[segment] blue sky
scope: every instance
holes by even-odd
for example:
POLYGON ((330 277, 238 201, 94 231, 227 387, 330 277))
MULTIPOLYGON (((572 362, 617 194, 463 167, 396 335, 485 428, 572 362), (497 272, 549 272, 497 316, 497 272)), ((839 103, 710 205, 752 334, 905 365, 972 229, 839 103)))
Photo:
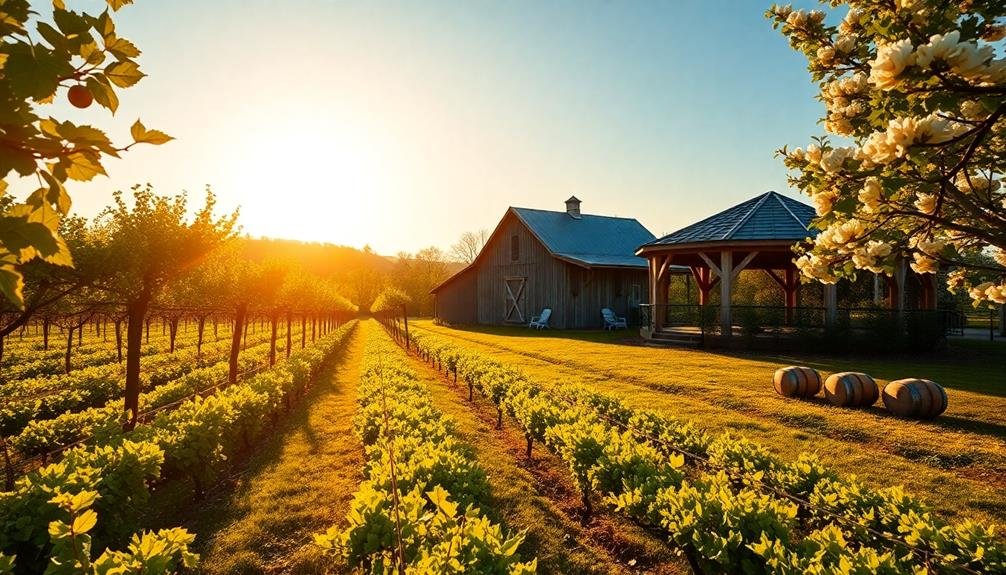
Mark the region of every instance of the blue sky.
MULTIPOLYGON (((136 117, 179 138, 163 147, 138 150, 108 164, 110 177, 73 188, 76 210, 91 215, 110 201, 111 191, 150 181, 161 193, 198 192, 209 183, 226 209, 240 205, 245 232, 376 248, 380 252, 414 251, 429 244, 447 248, 463 231, 493 227, 508 205, 560 209, 570 194, 582 198, 584 212, 636 217, 658 236, 771 188, 786 193, 785 169, 772 153, 782 145, 806 145, 822 112, 803 61, 762 15, 768 4, 756 1, 576 2, 381 2, 140 0, 119 12, 119 31, 142 48, 141 67, 150 76, 124 94, 115 119, 102 110, 73 111, 57 103, 57 113, 106 128, 121 141, 136 117)), ((70 3, 72 9, 100 5, 90 0, 70 3)))

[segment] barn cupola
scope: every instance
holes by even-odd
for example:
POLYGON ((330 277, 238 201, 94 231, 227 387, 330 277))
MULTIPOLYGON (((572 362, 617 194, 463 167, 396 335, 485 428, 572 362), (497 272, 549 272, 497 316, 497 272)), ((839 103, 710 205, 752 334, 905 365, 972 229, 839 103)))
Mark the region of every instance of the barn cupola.
POLYGON ((577 198, 575 196, 571 196, 565 203, 566 207, 566 211, 568 215, 575 219, 581 219, 581 213, 580 209, 581 201, 577 198))

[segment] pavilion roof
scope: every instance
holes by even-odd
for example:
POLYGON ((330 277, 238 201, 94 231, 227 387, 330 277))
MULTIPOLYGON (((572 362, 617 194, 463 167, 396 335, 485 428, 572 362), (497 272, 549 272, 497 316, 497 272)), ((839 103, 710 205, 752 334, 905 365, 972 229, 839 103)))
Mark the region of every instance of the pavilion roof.
POLYGON ((811 228, 811 223, 816 215, 813 207, 782 195, 774 191, 769 191, 644 245, 642 247, 717 242, 773 241, 780 240, 796 242, 817 235, 817 230, 811 228))

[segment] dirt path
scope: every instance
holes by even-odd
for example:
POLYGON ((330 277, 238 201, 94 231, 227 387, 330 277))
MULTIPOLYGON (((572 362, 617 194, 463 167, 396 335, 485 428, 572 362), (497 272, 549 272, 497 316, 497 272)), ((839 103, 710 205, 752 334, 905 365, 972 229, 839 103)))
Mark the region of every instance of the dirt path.
POLYGON ((525 456, 525 440, 514 422, 505 420, 503 430, 496 429, 496 408, 476 395, 474 403, 467 400, 467 388, 461 385, 453 385, 429 365, 410 355, 410 363, 430 390, 436 407, 457 422, 459 438, 474 449, 481 467, 487 472, 492 494, 490 514, 494 513, 511 529, 527 529, 526 539, 520 551, 523 557, 537 556, 540 573, 688 573, 687 567, 660 538, 615 515, 600 511, 587 526, 581 524, 581 503, 564 464, 538 445, 530 462, 525 456))
POLYGON ((324 571, 311 544, 313 532, 321 532, 344 519, 353 494, 362 478, 363 450, 351 428, 364 343, 369 330, 376 329, 371 322, 361 322, 347 342, 343 355, 326 375, 329 379, 315 385, 273 436, 251 458, 235 484, 204 505, 190 526, 198 535, 202 559, 200 572, 210 574, 261 573, 318 573, 324 571))

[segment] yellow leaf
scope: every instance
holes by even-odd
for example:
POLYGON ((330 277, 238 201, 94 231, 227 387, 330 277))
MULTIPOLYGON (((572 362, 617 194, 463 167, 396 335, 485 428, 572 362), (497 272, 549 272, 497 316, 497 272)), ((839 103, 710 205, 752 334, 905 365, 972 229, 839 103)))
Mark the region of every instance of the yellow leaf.
POLYGON ((138 63, 129 60, 124 60, 113 63, 104 69, 104 74, 109 81, 119 87, 126 88, 134 85, 145 76, 139 69, 138 63))
POLYGON ((88 508, 74 519, 72 526, 74 533, 79 534, 87 533, 90 530, 96 525, 98 516, 96 512, 88 508))
POLYGON ((148 130, 139 119, 131 126, 131 135, 136 143, 146 143, 156 145, 160 145, 166 143, 174 138, 158 130, 148 130))
POLYGON ((117 11, 127 4, 132 4, 134 0, 107 0, 107 4, 110 6, 113 11, 117 11))
POLYGON ((72 153, 65 157, 61 163, 70 179, 81 181, 89 181, 99 174, 103 175, 107 175, 101 164, 97 153, 88 151, 78 151, 72 153))

